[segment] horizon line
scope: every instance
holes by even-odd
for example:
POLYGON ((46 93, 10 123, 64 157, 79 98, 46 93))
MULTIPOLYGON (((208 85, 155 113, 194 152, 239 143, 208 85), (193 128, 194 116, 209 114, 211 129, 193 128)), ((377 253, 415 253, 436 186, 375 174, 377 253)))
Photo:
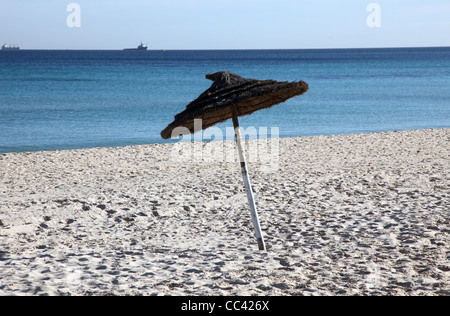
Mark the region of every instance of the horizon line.
MULTIPOLYGON (((149 51, 237 51, 266 50, 341 50, 364 49, 394 49, 417 48, 450 48, 450 46, 442 46, 439 45, 435 46, 390 46, 368 47, 340 47, 318 48, 170 48, 172 49, 157 48, 145 50, 140 51, 142 52, 149 51)), ((21 51, 35 51, 39 50, 52 51, 124 51, 123 48, 112 49, 90 48, 20 48, 21 51)))

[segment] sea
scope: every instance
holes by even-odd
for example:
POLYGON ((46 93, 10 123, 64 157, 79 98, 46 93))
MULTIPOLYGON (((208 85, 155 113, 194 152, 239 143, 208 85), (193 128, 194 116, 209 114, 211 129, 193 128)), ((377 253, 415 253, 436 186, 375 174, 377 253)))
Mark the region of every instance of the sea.
MULTIPOLYGON (((186 105, 195 99, 213 83, 204 77, 209 73, 226 70, 247 78, 286 81, 306 81, 311 89, 307 93, 270 108, 239 119, 243 128, 254 127, 277 131, 277 137, 365 133, 400 130, 450 128, 450 47, 432 48, 325 49, 289 50, 176 50, 161 51, 39 50, 0 51, 0 153, 59 150, 175 142, 180 140, 162 140, 160 133, 186 105)), ((230 121, 217 126, 223 130, 233 125, 230 121)))

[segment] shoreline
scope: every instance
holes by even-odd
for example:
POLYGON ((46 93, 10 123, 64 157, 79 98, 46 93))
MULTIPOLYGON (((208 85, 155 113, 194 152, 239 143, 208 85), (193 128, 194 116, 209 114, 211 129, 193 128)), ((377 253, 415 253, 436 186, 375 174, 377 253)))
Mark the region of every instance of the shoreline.
MULTIPOLYGON (((107 145, 103 146, 85 147, 61 149, 41 149, 26 151, 0 152, 0 156, 4 155, 13 154, 48 152, 73 151, 94 149, 111 148, 109 149, 119 148, 123 148, 139 146, 166 145, 174 145, 178 143, 177 141, 170 142, 170 139, 169 142, 161 142, 141 144, 135 144, 123 145, 111 146, 107 145)), ((390 133, 405 132, 422 131, 445 130, 450 129, 446 127, 444 128, 435 128, 415 129, 395 130, 367 132, 346 133, 328 134, 307 135, 297 136, 292 136, 278 137, 274 139, 290 139, 310 137, 322 137, 337 136, 356 135, 354 136, 363 135, 390 133)), ((220 142, 235 142, 228 140, 214 140, 210 141, 202 141, 201 143, 207 144, 211 143, 220 142)), ((188 143, 197 143, 195 140, 188 143)))
MULTIPOLYGON (((450 129, 423 130, 283 138, 278 139, 278 166, 272 170, 258 160, 248 163, 268 252, 258 252, 239 166, 235 161, 194 161, 183 163, 171 160, 176 144, 159 144, 68 150, 0 154, 0 295, 257 295, 379 295, 450 296, 450 232, 449 228, 450 182, 450 129)), ((214 151, 228 149, 235 152, 234 142, 200 143, 201 147, 214 151)), ((247 141, 249 146, 261 140, 247 141)), ((192 149, 192 143, 182 145, 192 149)))

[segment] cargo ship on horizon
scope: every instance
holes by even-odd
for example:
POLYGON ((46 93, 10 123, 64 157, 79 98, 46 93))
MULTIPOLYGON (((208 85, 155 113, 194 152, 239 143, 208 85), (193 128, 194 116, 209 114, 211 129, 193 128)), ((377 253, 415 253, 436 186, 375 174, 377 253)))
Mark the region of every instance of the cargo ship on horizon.
POLYGON ((1 50, 20 50, 20 47, 19 46, 4 44, 1 48, 1 50))
POLYGON ((124 50, 128 51, 129 50, 135 50, 146 51, 148 48, 146 44, 143 44, 141 41, 141 44, 136 48, 125 48, 124 50))

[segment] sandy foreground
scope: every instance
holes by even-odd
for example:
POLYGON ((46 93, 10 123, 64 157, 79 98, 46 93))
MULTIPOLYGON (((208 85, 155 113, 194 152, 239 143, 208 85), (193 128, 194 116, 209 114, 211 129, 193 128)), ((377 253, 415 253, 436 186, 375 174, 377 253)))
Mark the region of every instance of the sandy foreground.
MULTIPOLYGON (((233 142, 217 142, 206 144, 156 145, 0 155, 0 295, 450 295, 450 129, 307 137, 279 139, 271 155, 258 147, 259 159, 253 158, 249 167, 268 251, 258 252, 239 165, 230 154, 236 151, 233 142), (225 159, 208 159, 208 152, 223 154, 225 159), (200 149, 203 158, 193 157, 200 149)), ((249 141, 249 146, 265 141, 249 141)))

